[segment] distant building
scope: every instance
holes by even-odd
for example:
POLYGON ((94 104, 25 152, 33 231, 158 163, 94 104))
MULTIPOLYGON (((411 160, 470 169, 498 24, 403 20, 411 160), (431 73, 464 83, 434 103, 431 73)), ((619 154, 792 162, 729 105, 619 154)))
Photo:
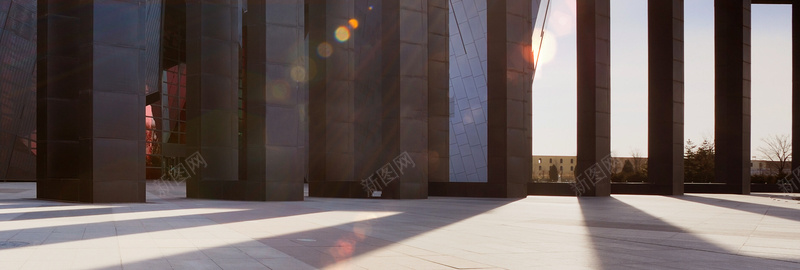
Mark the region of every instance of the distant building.
MULTIPOLYGON (((551 182, 549 175, 550 166, 555 165, 560 179, 556 182, 567 182, 575 180, 575 167, 577 163, 577 159, 576 156, 545 156, 533 155, 532 181, 537 182, 551 182)), ((613 173, 620 173, 626 161, 630 161, 634 168, 644 169, 647 165, 647 157, 641 157, 637 158, 629 157, 613 157, 612 162, 611 169, 613 173)))
MULTIPOLYGON (((773 175, 777 174, 777 169, 771 164, 777 163, 776 161, 764 160, 751 160, 750 171, 751 175, 773 175)), ((788 163, 785 169, 784 168, 784 173, 789 173, 791 165, 791 161, 787 161, 788 163)))
MULTIPOLYGON (((549 170, 551 165, 555 165, 560 177, 558 182, 564 182, 573 181, 575 176, 576 156, 545 156, 533 155, 532 181, 537 182, 551 182, 549 179, 549 170)), ((613 163, 611 168, 614 173, 620 173, 626 161, 630 161, 635 170, 638 164, 639 169, 646 168, 648 159, 645 157, 636 158, 630 157, 612 157, 613 163)), ((765 160, 751 160, 750 171, 751 175, 771 175, 776 174, 776 169, 770 165, 773 161, 765 160)), ((788 165, 786 170, 788 172, 788 165)))
POLYGON ((577 160, 575 156, 540 156, 534 155, 533 159, 532 180, 538 182, 550 182, 549 176, 549 172, 551 165, 555 165, 559 176, 559 182, 574 180, 574 171, 577 160))

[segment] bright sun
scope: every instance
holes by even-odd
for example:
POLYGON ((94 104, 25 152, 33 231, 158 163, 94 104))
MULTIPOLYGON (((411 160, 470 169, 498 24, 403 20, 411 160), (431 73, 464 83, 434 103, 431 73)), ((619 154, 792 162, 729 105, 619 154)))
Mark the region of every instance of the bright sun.
POLYGON ((538 67, 541 67, 553 60, 557 52, 557 41, 555 36, 551 34, 545 33, 544 40, 541 44, 541 53, 538 53, 540 42, 540 29, 536 29, 532 38, 532 50, 535 57, 539 56, 538 67))

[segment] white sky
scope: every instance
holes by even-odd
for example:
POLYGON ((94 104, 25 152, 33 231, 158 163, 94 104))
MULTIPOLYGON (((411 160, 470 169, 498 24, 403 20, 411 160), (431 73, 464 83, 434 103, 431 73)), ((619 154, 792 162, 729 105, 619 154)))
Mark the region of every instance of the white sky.
MULTIPOLYGON (((535 155, 576 155, 576 71, 575 0, 553 0, 547 25, 539 66, 533 87, 533 115, 534 135, 533 150, 535 155)), ((647 156, 647 6, 644 0, 611 0, 612 114, 612 152, 618 156, 630 156, 633 150, 647 156)), ((791 134, 791 5, 753 5, 752 16, 752 156, 762 156, 757 150, 761 144, 761 139, 773 134, 791 134)), ((685 138, 700 143, 705 137, 713 141, 714 131, 714 49, 713 0, 685 0, 685 138)), ((539 39, 535 36, 534 47, 538 47, 539 39)))

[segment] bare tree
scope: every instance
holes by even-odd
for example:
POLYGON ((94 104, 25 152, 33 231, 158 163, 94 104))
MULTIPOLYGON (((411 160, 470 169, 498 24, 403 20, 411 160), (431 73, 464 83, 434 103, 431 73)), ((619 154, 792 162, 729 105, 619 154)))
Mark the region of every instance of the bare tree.
POLYGON ((641 171, 642 165, 644 161, 644 160, 639 149, 633 149, 630 154, 633 160, 633 168, 635 173, 637 173, 641 171))
POLYGON ((789 135, 774 135, 760 140, 765 144, 757 149, 770 161, 769 165, 775 169, 777 175, 783 174, 785 170, 789 168, 791 160, 792 148, 791 139, 789 135))
POLYGON ((616 156, 616 153, 613 151, 611 151, 609 155, 610 162, 609 167, 611 174, 615 174, 619 172, 621 170, 621 166, 619 164, 619 160, 616 156))

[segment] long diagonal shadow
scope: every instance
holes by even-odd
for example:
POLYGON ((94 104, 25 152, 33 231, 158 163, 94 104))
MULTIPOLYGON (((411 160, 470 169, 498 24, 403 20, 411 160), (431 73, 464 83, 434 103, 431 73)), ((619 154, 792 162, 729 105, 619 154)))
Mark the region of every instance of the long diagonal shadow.
POLYGON ((738 250, 733 250, 701 238, 690 229, 679 227, 613 197, 601 198, 592 198, 580 197, 579 201, 585 224, 595 252, 595 268, 606 269, 617 269, 629 266, 645 268, 654 261, 663 263, 662 267, 667 266, 681 269, 696 268, 719 269, 729 269, 734 266, 778 268, 800 268, 800 263, 748 256, 737 254, 738 250))
POLYGON ((735 201, 719 198, 711 198, 702 196, 690 195, 680 196, 675 198, 691 202, 726 208, 746 212, 794 221, 800 222, 800 209, 789 208, 771 205, 740 201, 735 201))
MULTIPOLYGON (((347 204, 345 208, 325 209, 325 211, 362 211, 367 214, 372 210, 400 212, 394 215, 361 221, 352 222, 294 233, 255 239, 304 263, 316 268, 324 268, 368 254, 417 236, 440 229, 516 201, 512 199, 478 199, 482 204, 469 203, 469 207, 459 207, 445 208, 445 211, 431 212, 429 208, 421 207, 410 207, 401 201, 383 200, 378 201, 356 200, 350 199, 356 203, 347 204), (390 233, 371 230, 385 224, 395 224, 406 223, 410 229, 390 233), (399 205, 374 205, 381 202, 399 202, 399 205), (428 219, 433 216, 437 219, 428 219)), ((221 215, 205 215, 210 219, 221 224, 260 219, 246 218, 237 213, 230 213, 224 220, 220 220, 221 215)), ((146 260, 129 263, 138 264, 149 264, 146 260)), ((170 257, 180 257, 188 254, 185 253, 171 255, 170 257)))
POLYGON ((511 199, 489 200, 478 200, 483 204, 476 204, 473 200, 468 207, 452 205, 456 207, 445 207, 445 211, 431 212, 429 208, 408 209, 399 214, 360 222, 355 222, 333 227, 328 227, 285 235, 263 238, 258 240, 305 263, 318 268, 324 268, 381 250, 391 245, 400 244, 405 240, 432 232, 503 206, 516 201, 511 199), (385 225, 391 225, 396 228, 398 223, 403 223, 405 230, 385 231, 380 228, 385 225), (302 241, 297 239, 308 240, 312 241, 302 241))
MULTIPOLYGON (((324 268, 354 258, 367 255, 391 245, 434 231, 506 205, 514 200, 478 200, 480 204, 470 201, 467 207, 439 207, 435 213, 423 205, 395 201, 341 200, 335 204, 326 204, 333 199, 318 200, 311 199, 307 202, 285 203, 232 203, 214 204, 214 208, 233 210, 224 212, 205 214, 192 214, 151 218, 131 219, 130 222, 165 222, 188 217, 202 217, 214 221, 203 224, 185 224, 174 227, 164 227, 146 231, 117 231, 115 235, 97 236, 89 239, 207 226, 291 217, 299 215, 338 211, 348 211, 368 213, 375 211, 391 211, 399 214, 368 220, 345 223, 293 233, 256 239, 314 267, 324 268), (379 229, 384 225, 396 225, 403 222, 406 230, 389 232, 379 229), (429 220, 432 215, 439 218, 429 220)), ((721 261, 729 261, 743 266, 752 265, 797 268, 800 264, 739 255, 734 250, 712 243, 693 234, 692 230, 674 225, 613 197, 609 198, 580 198, 579 201, 585 224, 595 250, 598 263, 597 268, 616 269, 623 265, 635 264, 650 260, 681 259, 686 261, 675 263, 675 267, 691 267, 726 268, 719 265, 721 261), (620 253, 619 245, 627 249, 620 253)), ((669 197, 695 203, 701 203, 741 210, 735 206, 744 202, 719 199, 669 197)), ((190 210, 194 208, 206 208, 201 205, 207 202, 202 200, 173 200, 175 210, 190 210)), ((470 199, 438 200, 436 204, 458 204, 470 199)), ((104 225, 115 226, 115 221, 77 224, 71 226, 104 225)), ((90 212, 71 212, 80 216, 100 216, 106 214, 90 212)), ((755 207, 768 207, 760 204, 745 203, 755 207)), ((64 226, 49 226, 42 229, 64 228, 64 226)), ((27 219, 21 216, 23 220, 47 218, 39 216, 27 219)), ((144 207, 132 212, 148 212, 144 207)), ((182 254, 176 254, 169 257, 177 257, 182 254)), ((80 241, 85 239, 65 240, 80 241)), ((784 218, 783 214, 775 216, 784 218)), ((797 209, 787 209, 793 212, 797 209)))
MULTIPOLYGON (((149 228, 145 230, 117 230, 110 234, 91 234, 87 231, 81 239, 62 239, 31 244, 38 245, 45 245, 87 240, 199 227, 291 217, 301 215, 338 211, 362 212, 367 214, 377 211, 398 212, 395 215, 360 221, 339 224, 331 226, 278 236, 256 239, 312 266, 323 268, 352 258, 359 257, 403 241, 459 222, 492 210, 515 201, 511 199, 463 199, 449 201, 445 199, 436 202, 441 205, 434 211, 422 205, 403 201, 381 200, 342 200, 336 204, 326 204, 327 200, 317 200, 312 199, 306 202, 249 204, 239 203, 215 204, 214 207, 222 212, 205 214, 166 215, 161 217, 128 219, 123 222, 156 224, 162 222, 166 223, 184 218, 201 217, 211 221, 204 223, 190 223, 173 226, 164 226, 149 228), (389 232, 373 229, 383 225, 405 223, 405 230, 389 232), (313 241, 301 241, 305 239, 313 239, 313 241)), ((22 214, 12 221, 22 221, 43 220, 49 218, 68 218, 72 215, 83 217, 126 213, 113 211, 113 207, 92 210, 56 211, 45 211, 30 215, 22 214)), ((121 225, 119 220, 64 225, 53 225, 34 228, 43 231, 53 231, 57 229, 68 231, 84 228, 121 225)), ((199 200, 181 199, 168 201, 174 204, 174 209, 156 209, 167 213, 171 210, 191 210, 197 208, 204 208, 205 201, 199 200)), ((127 213, 149 212, 145 207, 139 207, 127 213)), ((1 232, 20 231, 16 229, 0 231, 1 232)), ((178 257, 183 254, 176 254, 169 257, 178 257)))
POLYGON ((19 221, 24 220, 49 219, 63 217, 82 217, 104 215, 113 214, 113 207, 101 207, 99 208, 70 209, 43 211, 33 211, 20 214, 15 213, 11 214, 0 214, 0 221, 7 217, 13 217, 9 220, 19 221))
MULTIPOLYGON (((40 232, 53 231, 57 229, 64 231, 78 231, 87 227, 86 232, 81 239, 59 239, 45 244, 52 244, 97 239, 181 229, 195 228, 235 222, 272 219, 319 213, 325 210, 303 207, 297 207, 283 204, 280 209, 256 208, 246 209, 233 204, 227 208, 214 206, 220 212, 212 213, 190 213, 177 215, 169 213, 172 211, 181 212, 203 209, 203 206, 193 206, 188 203, 182 203, 179 208, 171 209, 160 209, 149 211, 139 208, 135 211, 129 212, 114 212, 115 207, 88 209, 66 210, 57 210, 40 212, 22 213, 6 222, 0 228, 10 226, 8 222, 27 221, 38 219, 68 218, 120 214, 135 214, 147 212, 164 212, 164 216, 145 218, 137 218, 91 222, 85 222, 67 225, 51 225, 39 227, 30 227, 14 229, 0 229, 0 233, 6 233, 23 230, 35 230, 40 232), (166 226, 148 226, 139 230, 128 230, 116 229, 114 234, 94 233, 88 227, 97 228, 107 226, 112 227, 138 223, 152 225, 161 224, 166 226), (175 221, 194 217, 200 217, 214 220, 216 222, 200 223, 176 223, 175 221), (44 214, 54 214, 50 217, 41 216, 44 214), (36 214, 30 218, 29 214, 36 214)), ((31 243, 35 245, 44 243, 31 243)), ((184 200, 188 202, 195 200, 184 200)))

